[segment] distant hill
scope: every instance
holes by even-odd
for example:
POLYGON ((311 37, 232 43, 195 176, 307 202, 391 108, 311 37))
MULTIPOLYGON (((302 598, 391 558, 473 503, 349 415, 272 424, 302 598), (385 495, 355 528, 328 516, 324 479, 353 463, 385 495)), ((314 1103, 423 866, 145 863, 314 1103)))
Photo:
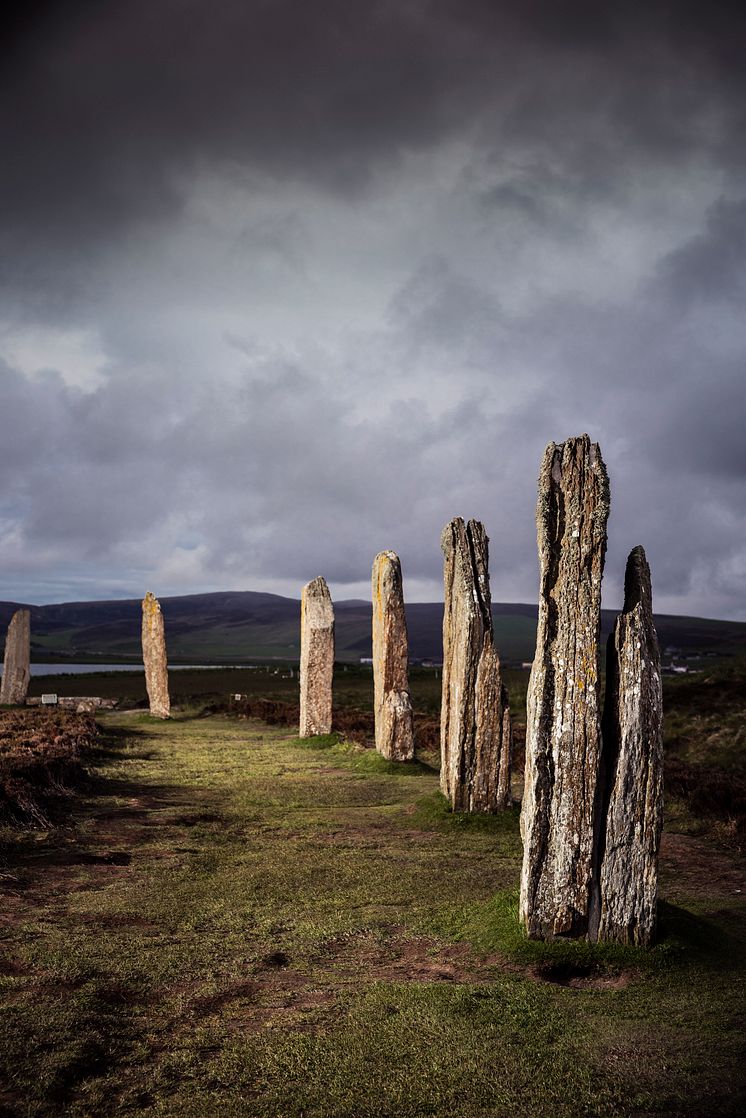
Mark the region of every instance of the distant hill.
MULTIPOLYGON (((239 663, 243 661, 270 659, 298 659, 300 601, 271 594, 241 591, 162 598, 170 660, 185 663, 239 663)), ((140 662, 141 603, 137 599, 24 606, 31 610, 32 659, 38 662, 65 660, 140 662)), ((746 654, 746 623, 662 615, 655 617, 662 649, 673 647, 683 655, 697 653, 746 654)), ((503 660, 516 662, 533 659, 537 608, 526 603, 493 604, 497 640, 503 660)), ((353 663, 371 654, 371 606, 363 600, 336 602, 337 659, 353 663)), ((442 603, 413 603, 406 608, 412 658, 440 660, 441 654, 442 603)), ((0 642, 12 614, 22 603, 0 602, 0 642)), ((615 611, 602 611, 602 635, 604 640, 614 622, 615 611)))

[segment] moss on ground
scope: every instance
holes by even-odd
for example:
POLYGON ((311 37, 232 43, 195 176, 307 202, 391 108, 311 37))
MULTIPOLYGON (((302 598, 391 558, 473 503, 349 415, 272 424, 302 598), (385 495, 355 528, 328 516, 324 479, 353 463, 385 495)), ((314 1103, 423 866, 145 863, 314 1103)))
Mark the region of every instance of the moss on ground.
POLYGON ((428 764, 395 765, 338 738, 304 741, 282 729, 216 717, 182 716, 165 723, 135 713, 103 717, 106 736, 89 795, 64 829, 6 833, 3 875, 0 1056, 0 1112, 21 1115, 210 1115, 303 1118, 536 1115, 738 1114, 744 1106, 738 1059, 744 971, 742 899, 734 890, 734 865, 701 836, 677 835, 663 862, 662 940, 651 952, 571 943, 528 944, 516 923, 516 892, 520 855, 517 811, 486 819, 449 812, 428 764), (702 858, 717 860, 718 871, 697 872, 702 858))

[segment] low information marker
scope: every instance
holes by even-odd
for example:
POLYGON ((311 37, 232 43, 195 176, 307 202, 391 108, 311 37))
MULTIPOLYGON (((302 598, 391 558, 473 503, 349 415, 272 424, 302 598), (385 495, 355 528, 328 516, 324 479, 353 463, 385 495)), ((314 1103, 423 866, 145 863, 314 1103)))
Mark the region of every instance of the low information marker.
POLYGON ((42 694, 41 699, 42 705, 50 705, 50 706, 58 704, 58 698, 57 694, 49 693, 47 694, 42 694))

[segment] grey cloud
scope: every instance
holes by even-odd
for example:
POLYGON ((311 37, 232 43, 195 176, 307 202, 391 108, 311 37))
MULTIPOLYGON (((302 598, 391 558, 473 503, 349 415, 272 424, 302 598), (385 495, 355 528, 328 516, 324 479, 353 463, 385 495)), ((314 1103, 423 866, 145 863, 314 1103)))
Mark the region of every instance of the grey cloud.
POLYGON ((668 255, 660 264, 658 282, 664 284, 672 301, 685 308, 699 302, 713 302, 722 299, 742 309, 746 290, 746 197, 738 200, 721 199, 712 209, 709 215, 706 230, 668 255))
MULTIPOLYGON (((433 414, 422 394, 408 403, 396 400, 396 376, 377 381, 376 394, 390 395, 390 404, 377 416, 361 421, 335 390, 341 370, 262 354, 238 378, 212 378, 208 391, 196 377, 181 383, 180 415, 169 410, 174 376, 110 377, 95 394, 82 395, 43 378, 32 383, 13 373, 2 384, 14 386, 16 399, 6 395, 2 414, 21 422, 34 415, 34 437, 46 448, 42 459, 25 439, 15 441, 14 476, 23 480, 5 511, 23 524, 29 550, 55 546, 57 566, 72 565, 77 553, 111 576, 131 565, 134 550, 150 565, 176 547, 202 546, 202 577, 219 586, 253 577, 299 584, 320 570, 339 585, 364 581, 371 556, 382 546, 395 546, 406 559, 407 574, 436 588, 440 576, 439 531, 452 514, 482 517, 492 537, 493 582, 515 590, 511 597, 532 598, 535 579, 533 510, 536 472, 544 443, 587 428, 600 439, 612 474, 613 505, 608 590, 619 584, 626 552, 639 541, 651 552, 659 590, 670 598, 690 594, 693 559, 717 568, 738 545, 739 535, 717 510, 738 507, 738 488, 711 489, 705 479, 708 463, 700 453, 717 454, 719 412, 696 410, 698 400, 674 378, 642 394, 627 395, 623 369, 636 355, 619 350, 594 391, 593 375, 584 384, 574 376, 578 353, 566 343, 578 322, 587 356, 604 341, 603 316, 591 334, 592 310, 565 307, 565 317, 522 323, 521 360, 540 368, 528 400, 519 404, 498 366, 475 382, 465 374, 458 399, 433 414), (699 426, 697 444, 680 427, 691 404, 699 426), (670 402, 664 409, 654 407, 657 392, 670 402)), ((397 370, 403 349, 411 362, 418 340, 404 328, 368 339, 380 367, 397 370)), ((440 342, 455 369, 468 340, 457 334, 440 342)), ((736 589, 723 573, 718 602, 736 589)), ((638 324, 627 314, 628 332, 638 324)))
POLYGON ((74 387, 60 370, 38 374, 34 356, 0 366, 0 560, 8 577, 58 595, 67 584, 139 593, 143 577, 161 573, 161 592, 262 585, 288 591, 320 572, 342 587, 366 582, 373 554, 392 545, 426 597, 437 595, 441 571, 439 530, 454 515, 477 516, 491 533, 494 598, 533 599, 536 580, 534 509, 536 473, 544 444, 586 430, 600 441, 613 478, 607 601, 617 604, 626 554, 638 542, 649 551, 658 599, 673 608, 735 614, 743 609, 743 358, 744 203, 742 186, 744 75, 736 50, 745 16, 722 5, 490 3, 202 3, 135 3, 34 8, 36 23, 19 36, 1 80, 4 150, 13 152, 0 175, 0 242, 8 338, 49 325, 94 330, 103 360, 95 387, 74 387))
POLYGON ((495 207, 501 210, 511 210, 531 221, 544 225, 548 224, 548 216, 544 206, 524 178, 514 176, 505 181, 498 184, 483 192, 482 199, 485 205, 490 208, 495 207))
POLYGON ((125 5, 65 4, 65 19, 52 7, 11 56, 4 83, 2 125, 14 157, 5 162, 2 190, 5 211, 28 234, 61 241, 68 252, 77 240, 116 235, 123 223, 161 218, 180 206, 180 178, 206 162, 260 168, 272 175, 308 177, 343 191, 363 187, 382 160, 396 160, 403 148, 427 146, 480 127, 498 150, 507 143, 538 144, 562 155, 569 187, 597 181, 608 191, 623 170, 619 157, 656 156, 723 141, 722 155, 742 146, 736 97, 745 90, 735 46, 745 27, 743 13, 718 7, 667 3, 627 4, 612 12, 594 4, 553 4, 426 3, 357 5, 331 0, 312 5, 288 2, 217 3, 136 0, 125 5))

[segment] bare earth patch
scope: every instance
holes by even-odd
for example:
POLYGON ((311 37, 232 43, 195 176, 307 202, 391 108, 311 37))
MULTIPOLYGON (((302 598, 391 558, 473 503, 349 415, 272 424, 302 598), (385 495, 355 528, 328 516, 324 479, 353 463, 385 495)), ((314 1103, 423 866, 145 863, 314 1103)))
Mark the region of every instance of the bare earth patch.
MULTIPOLYGON (((484 953, 456 937, 478 920, 519 870, 517 817, 498 827, 475 828, 438 814, 435 773, 368 773, 356 765, 359 759, 303 751, 280 731, 206 719, 186 720, 114 737, 68 826, 19 834, 2 875, 0 988, 12 1027, 6 1030, 7 1091, 0 1087, 0 1108, 14 1114, 151 1112, 240 1116, 256 1106, 258 1118, 380 1113, 407 1116, 450 1111, 471 1118, 493 1113, 532 1115, 695 1113, 703 1098, 693 1089, 690 1110, 675 1109, 689 1087, 688 1052, 703 1053, 725 1078, 734 1039, 724 1016, 737 997, 729 970, 705 965, 692 980, 677 971, 677 955, 660 981, 630 965, 536 963, 547 955, 512 954, 512 944, 487 928, 484 953), (633 1057, 636 1036, 655 1038, 656 1065, 646 1080, 661 1093, 659 1111, 638 1100, 633 1057), (462 1107, 464 1066, 479 1084, 462 1107), (578 1070, 579 1056, 600 1069, 592 1084, 578 1070), (608 1065, 594 1056, 597 1047, 613 1057, 608 1065), (506 1076, 494 1072, 496 1051, 506 1076), (390 1081, 399 1094, 386 1101, 390 1081), (671 1029, 681 1041, 669 1047, 671 1029)), ((700 836, 666 835, 663 850, 664 900, 687 907, 687 898, 714 900, 713 909, 734 908, 743 876, 735 858, 700 836)))
POLYGON ((746 887, 746 875, 743 862, 730 851, 722 849, 698 836, 664 833, 661 846, 660 861, 661 876, 665 879, 674 893, 692 896, 702 895, 728 897, 741 895, 746 887))

